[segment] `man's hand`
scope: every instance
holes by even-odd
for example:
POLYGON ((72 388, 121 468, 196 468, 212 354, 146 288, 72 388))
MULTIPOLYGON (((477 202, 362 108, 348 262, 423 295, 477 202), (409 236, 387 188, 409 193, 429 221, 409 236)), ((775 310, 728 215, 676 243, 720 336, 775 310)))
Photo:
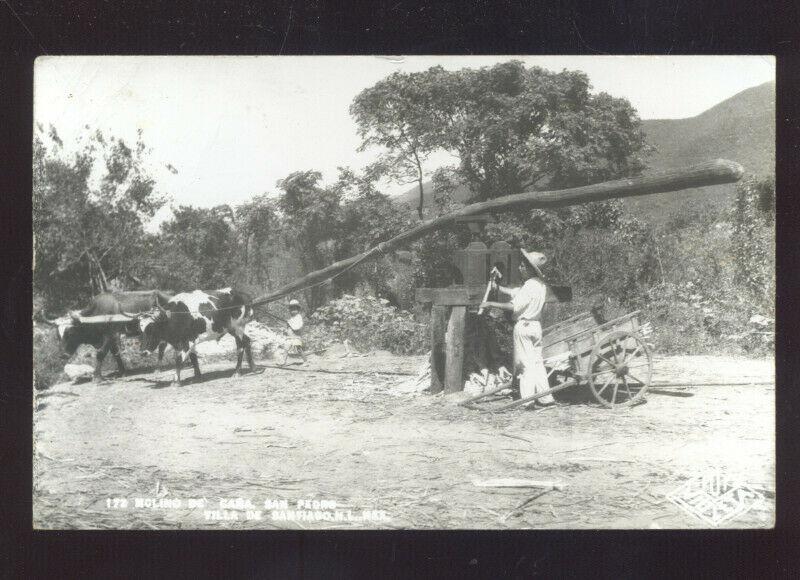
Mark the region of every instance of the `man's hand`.
POLYGON ((484 310, 493 307, 493 303, 491 302, 482 302, 479 307, 479 309, 484 310))

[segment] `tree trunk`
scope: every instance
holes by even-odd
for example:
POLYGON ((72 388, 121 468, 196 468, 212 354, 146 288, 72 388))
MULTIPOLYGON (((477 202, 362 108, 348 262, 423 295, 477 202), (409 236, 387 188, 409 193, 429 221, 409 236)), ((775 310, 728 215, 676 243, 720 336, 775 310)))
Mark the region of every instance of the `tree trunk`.
POLYGON ((420 160, 415 150, 414 155, 416 163, 418 174, 418 184, 419 194, 418 215, 420 220, 424 219, 423 209, 424 207, 424 194, 423 177, 424 177, 420 160))
POLYGON ((108 283, 107 278, 101 264, 93 254, 90 251, 87 255, 90 262, 90 273, 93 265, 94 269, 94 273, 99 291, 98 293, 103 293, 108 292, 108 283))
POLYGON ((687 169, 662 172, 649 176, 606 182, 570 189, 551 191, 535 191, 506 196, 468 205, 452 213, 425 221, 413 228, 394 237, 363 253, 335 263, 306 275, 299 279, 255 300, 256 305, 275 301, 290 293, 307 287, 354 267, 360 263, 384 255, 429 233, 453 224, 460 218, 516 208, 555 208, 610 199, 646 195, 719 184, 737 182, 741 177, 744 169, 737 163, 725 160, 716 160, 691 167, 687 169))
POLYGON ((108 292, 109 290, 107 278, 103 269, 100 263, 98 261, 97 266, 99 277, 102 292, 108 292))
POLYGON ((424 218, 423 212, 424 202, 424 190, 422 177, 418 178, 419 197, 418 214, 420 221, 424 218))

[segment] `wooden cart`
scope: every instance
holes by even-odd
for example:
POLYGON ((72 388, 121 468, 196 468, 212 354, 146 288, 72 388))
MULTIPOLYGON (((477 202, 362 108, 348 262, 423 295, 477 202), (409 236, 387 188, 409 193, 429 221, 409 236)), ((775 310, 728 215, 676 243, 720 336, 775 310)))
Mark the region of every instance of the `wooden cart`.
POLYGON ((603 321, 591 313, 583 313, 560 322, 543 330, 543 356, 550 380, 551 389, 498 407, 484 400, 511 387, 511 383, 505 383, 490 391, 463 401, 461 405, 472 409, 497 412, 529 404, 542 397, 575 386, 586 385, 596 400, 604 407, 615 408, 633 405, 643 401, 652 378, 652 355, 640 332, 640 312, 636 311, 610 321, 603 321))

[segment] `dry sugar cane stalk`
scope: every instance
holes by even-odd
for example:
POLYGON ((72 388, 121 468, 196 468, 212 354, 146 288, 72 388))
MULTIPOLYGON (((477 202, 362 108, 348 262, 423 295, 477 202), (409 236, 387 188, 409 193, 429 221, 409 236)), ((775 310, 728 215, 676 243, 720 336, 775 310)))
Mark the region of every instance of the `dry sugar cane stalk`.
POLYGON ((564 483, 550 480, 546 481, 510 478, 495 478, 497 479, 479 480, 474 480, 473 484, 478 487, 487 487, 506 488, 510 487, 519 488, 527 488, 531 487, 549 489, 555 489, 560 490, 567 486, 564 483))

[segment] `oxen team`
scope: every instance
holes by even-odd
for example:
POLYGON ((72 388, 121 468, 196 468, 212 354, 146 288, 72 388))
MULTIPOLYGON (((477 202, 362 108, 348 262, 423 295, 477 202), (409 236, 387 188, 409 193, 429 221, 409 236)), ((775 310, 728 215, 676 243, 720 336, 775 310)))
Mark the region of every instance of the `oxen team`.
POLYGON ((160 365, 167 344, 173 347, 175 354, 175 376, 173 384, 180 385, 181 368, 188 358, 191 362, 196 379, 201 375, 195 348, 198 343, 210 340, 218 340, 228 333, 235 337, 238 356, 235 375, 241 374, 242 358, 246 354, 250 370, 254 369, 249 337, 245 333, 245 326, 253 316, 250 296, 229 287, 214 291, 198 290, 171 295, 158 290, 100 294, 93 298, 89 306, 83 310, 55 320, 45 320, 57 327, 65 358, 72 356, 81 344, 89 344, 97 348, 95 378, 100 379, 102 362, 109 350, 115 358, 120 375, 125 374, 125 366, 120 353, 119 335, 140 336, 142 349, 147 352, 158 349, 158 360, 160 365), (108 322, 83 323, 81 318, 107 316, 108 322))

